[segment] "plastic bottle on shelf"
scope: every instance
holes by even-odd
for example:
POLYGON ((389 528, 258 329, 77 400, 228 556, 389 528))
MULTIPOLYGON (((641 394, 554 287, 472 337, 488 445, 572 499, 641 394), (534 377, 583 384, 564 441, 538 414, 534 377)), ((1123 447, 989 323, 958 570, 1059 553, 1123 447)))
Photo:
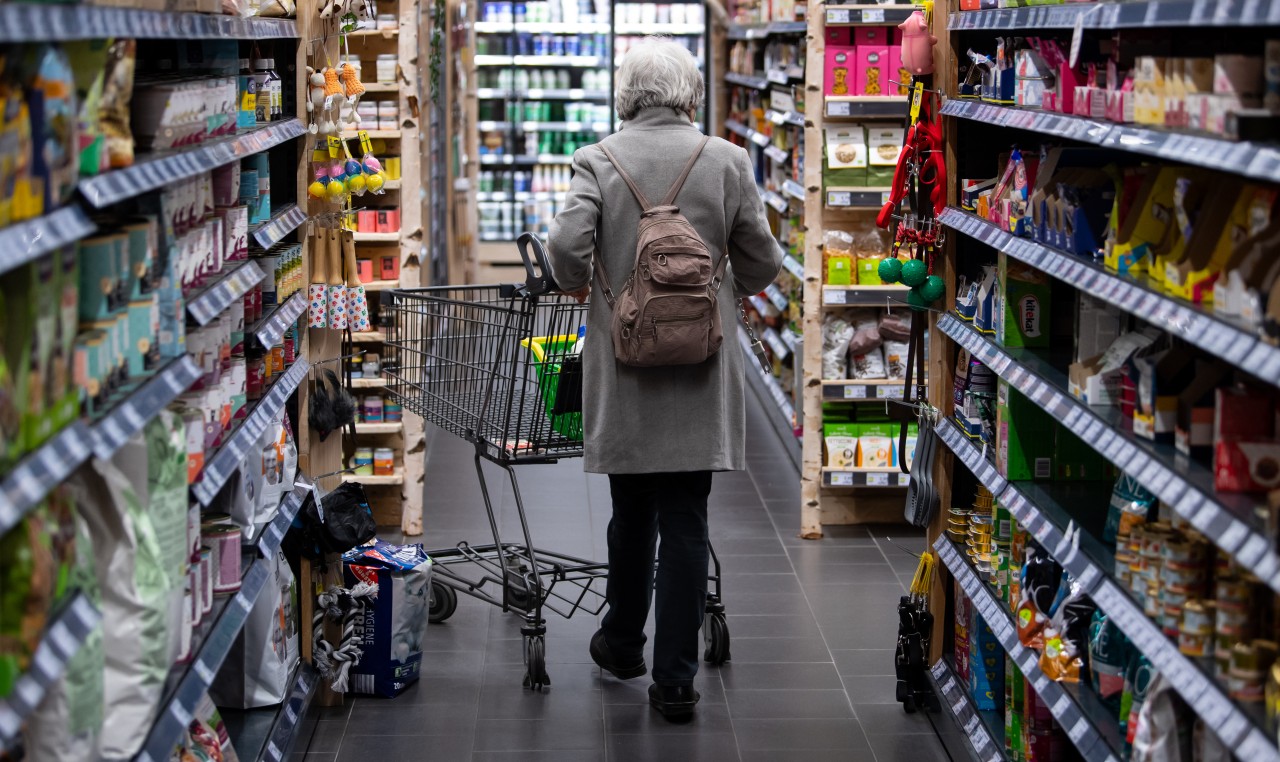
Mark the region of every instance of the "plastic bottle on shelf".
POLYGON ((526 2, 522 2, 518 1, 513 3, 513 12, 514 22, 518 24, 526 22, 528 15, 528 6, 526 2))
POLYGON ((529 89, 534 90, 543 88, 543 72, 539 69, 535 68, 529 71, 529 89))
POLYGON ((563 70, 563 69, 556 72, 556 87, 559 89, 568 89, 571 87, 570 82, 570 75, 568 70, 563 70))
POLYGON ((515 89, 522 93, 527 91, 529 87, 529 73, 527 69, 523 68, 519 68, 515 70, 514 79, 514 83, 515 89))

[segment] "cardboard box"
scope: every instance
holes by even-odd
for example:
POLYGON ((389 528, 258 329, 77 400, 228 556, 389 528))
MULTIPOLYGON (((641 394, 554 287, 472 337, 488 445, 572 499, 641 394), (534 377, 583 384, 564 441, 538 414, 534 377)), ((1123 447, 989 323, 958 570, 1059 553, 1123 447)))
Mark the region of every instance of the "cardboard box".
POLYGON ((905 131, 901 126, 893 124, 875 123, 865 124, 867 139, 867 185, 872 186, 891 186, 905 138, 905 131))
POLYGON ((1049 306, 1051 289, 1048 276, 1043 272, 1012 259, 1002 253, 999 258, 999 281, 1001 293, 1001 306, 997 313, 996 335, 999 342, 1005 347, 1049 347, 1049 306))
POLYGON ((1178 395, 1178 407, 1175 431, 1175 446, 1177 451, 1199 460, 1208 460, 1212 457, 1215 413, 1215 398, 1214 389, 1225 382, 1232 371, 1230 366, 1220 361, 1214 361, 1209 363, 1204 363, 1197 369, 1193 382, 1178 395))
POLYGON ((853 44, 857 46, 869 45, 879 47, 892 45, 892 27, 870 26, 855 26, 853 36, 853 44))
POLYGON ((1185 350, 1175 347, 1159 352, 1151 352, 1149 347, 1134 354, 1133 363, 1137 398, 1133 418, 1133 430, 1136 436, 1170 445, 1174 442, 1178 407, 1178 394, 1194 381, 1194 356, 1185 350))
POLYGON ((1150 344, 1158 333, 1155 329, 1147 328, 1150 333, 1136 331, 1120 335, 1104 353, 1070 365, 1068 371, 1069 393, 1090 405, 1116 405, 1120 403, 1122 385, 1131 356, 1139 349, 1150 344))
POLYGON ((1225 492, 1257 492, 1280 488, 1280 442, 1275 441, 1276 421, 1276 401, 1272 392, 1237 387, 1215 390, 1214 450, 1214 489, 1225 492))
POLYGON ((824 184, 831 186, 850 186, 861 187, 867 185, 867 168, 868 164, 866 134, 862 124, 843 124, 825 127, 826 144, 824 176, 824 184))
POLYGON ((1098 355, 1105 351, 1124 330, 1127 323, 1127 314, 1120 310, 1080 291, 1078 300, 1076 328, 1075 332, 1076 342, 1074 360, 1078 361, 1098 355))
POLYGON ((853 94, 871 96, 888 95, 892 86, 889 80, 896 78, 889 68, 889 47, 884 44, 867 44, 856 46, 856 80, 853 94))
POLYGON ((997 471, 1010 480, 1048 480, 1054 476, 1055 420, 1044 410, 1032 402, 1001 378, 997 388, 996 459, 997 471))
POLYGON ((845 96, 862 94, 856 86, 858 74, 858 66, 857 49, 850 45, 829 45, 825 52, 824 94, 830 96, 845 96))

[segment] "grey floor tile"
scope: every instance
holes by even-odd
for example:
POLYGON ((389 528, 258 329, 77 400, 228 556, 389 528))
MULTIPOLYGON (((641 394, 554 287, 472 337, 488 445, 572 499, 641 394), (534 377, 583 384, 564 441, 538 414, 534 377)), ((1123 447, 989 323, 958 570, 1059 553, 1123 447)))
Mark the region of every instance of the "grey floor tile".
MULTIPOLYGON (((794 573, 792 563, 787 556, 778 554, 758 555, 743 555, 724 556, 720 558, 723 573, 727 574, 731 572, 752 573, 794 573)), ((714 540, 711 546, 715 547, 714 540)))
POLYGON ((748 750, 842 750, 849 760, 870 760, 872 752, 865 735, 857 720, 851 719, 761 719, 735 724, 735 732, 740 748, 748 750))
POLYGON ((466 651, 450 651, 424 652, 420 680, 426 680, 436 677, 454 677, 478 674, 485 660, 484 651, 474 650, 466 651))
POLYGON ((472 762, 604 762, 607 753, 602 749, 594 750, 573 750, 533 751, 529 750, 511 751, 494 751, 474 752, 471 757, 472 762))
POLYGON ((831 564, 868 564, 885 565, 886 561, 883 552, 868 539, 869 543, 862 545, 830 545, 824 540, 814 541, 799 545, 789 544, 786 549, 797 569, 823 566, 831 564))
POLYGON ((463 676, 422 678, 408 687, 392 701, 397 705, 429 704, 474 702, 479 697, 480 681, 476 675, 463 676))
POLYGON ((885 648, 874 648, 872 649, 856 649, 848 650, 832 649, 832 653, 838 673, 843 676, 895 675, 894 662, 895 650, 885 648))
POLYGON ((471 726, 476 720, 476 705, 472 702, 427 705, 419 704, 396 704, 393 699, 361 698, 353 709, 343 742, 344 748, 352 744, 355 736, 392 736, 443 735, 455 732, 458 728, 471 726))
POLYGON ((593 665, 564 665, 559 669, 548 668, 552 690, 543 692, 529 690, 523 687, 521 678, 505 664, 486 665, 483 688, 480 693, 477 717, 481 719, 544 719, 554 722, 563 717, 575 716, 582 717, 601 716, 602 700, 598 668, 593 665))
POLYGON ((337 752, 309 752, 305 754, 291 754, 291 762, 335 762, 337 757, 337 752))
POLYGON ((946 751, 936 736, 921 734, 903 734, 901 735, 872 735, 868 737, 876 762, 919 762, 923 760, 942 760, 947 758, 946 751))
POLYGON ((721 556, 748 555, 784 555, 783 545, 776 536, 770 538, 740 539, 742 538, 717 540, 714 544, 717 554, 721 556))
POLYGON ((584 749, 588 750, 603 749, 605 742, 605 736, 602 716, 588 717, 564 717, 553 723, 538 719, 486 719, 478 721, 475 730, 475 751, 498 751, 584 749))
POLYGON ((852 719, 854 714, 848 698, 843 690, 784 689, 753 689, 747 690, 726 688, 726 699, 735 721, 744 720, 788 718, 805 719, 852 719))
POLYGON ((860 589, 869 584, 880 584, 901 586, 901 581, 893 568, 882 560, 878 563, 842 564, 825 563, 812 565, 803 563, 795 563, 796 575, 806 587, 817 585, 841 585, 860 589))
POLYGON ((832 659, 825 642, 821 639, 807 638, 735 638, 731 637, 731 644, 730 648, 732 661, 736 663, 830 663, 832 659))
POLYGON ((732 587, 726 584, 724 588, 724 597, 727 613, 738 614, 777 615, 789 615, 801 617, 813 617, 808 602, 803 596, 783 593, 764 593, 732 587))
POLYGON ((726 588, 754 593, 775 593, 799 596, 804 596, 800 581, 795 574, 787 572, 778 574, 760 573, 744 573, 724 574, 723 584, 726 588))
POLYGON ((927 715, 920 710, 909 715, 900 704, 858 704, 854 706, 854 711, 868 736, 885 735, 920 734, 934 735, 935 731, 927 715))
POLYGON ((776 637, 821 638, 821 631, 813 617, 786 615, 758 615, 736 614, 730 611, 727 617, 727 622, 731 639, 746 638, 771 638, 776 637))
POLYGON ((648 733, 631 735, 611 734, 609 738, 609 761, 614 762, 651 762, 665 759, 692 762, 730 762, 738 759, 735 736, 731 733, 663 734, 648 733))
POLYGON ((896 704, 896 677, 889 675, 887 676, 845 676, 845 685, 846 691, 852 703, 856 705, 865 704, 896 704))
POLYGON ((856 649, 894 646, 897 641, 897 622, 879 614, 870 614, 862 618, 852 618, 834 623, 828 620, 819 620, 826 643, 831 649, 856 649))
MULTIPOLYGON (((608 674, 600 677, 600 685, 605 705, 624 704, 648 706, 648 688, 651 683, 650 676, 624 681, 618 680, 608 674)), ((698 705, 700 709, 714 704, 725 705, 725 690, 720 678, 719 669, 704 664, 695 679, 694 685, 702 697, 698 705)))
POLYGON ((377 735, 349 737, 336 757, 336 762, 368 762, 371 758, 389 760, 427 759, 433 762, 462 762, 470 759, 472 740, 467 734, 450 733, 446 735, 407 735, 393 736, 377 735))
MULTIPOLYGON (((844 749, 804 749, 782 750, 744 750, 740 754, 742 762, 863 762, 864 758, 844 749)), ((869 750, 864 762, 873 762, 869 750)), ((939 762, 935 760, 921 760, 917 762, 939 762)))
POLYGON ((316 723, 315 729, 308 742, 299 741, 299 746, 305 751, 314 751, 324 753, 331 753, 336 751, 340 746, 346 730, 347 722, 345 718, 341 720, 321 720, 316 723))
POLYGON ((731 662, 720 669, 721 679, 727 690, 755 689, 764 690, 803 689, 834 689, 843 691, 843 684, 834 664, 830 663, 761 663, 731 662))
POLYGON ((689 735, 724 733, 733 733, 733 727, 728 708, 725 704, 700 701, 691 722, 674 723, 667 720, 650 706, 637 704, 607 704, 604 709, 606 730, 610 737, 636 734, 689 735))

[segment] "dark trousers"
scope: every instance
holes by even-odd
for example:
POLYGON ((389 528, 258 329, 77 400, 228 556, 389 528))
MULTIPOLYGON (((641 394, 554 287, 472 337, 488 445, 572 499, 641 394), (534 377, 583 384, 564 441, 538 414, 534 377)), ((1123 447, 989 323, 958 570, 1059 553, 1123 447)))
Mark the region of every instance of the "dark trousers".
POLYGON ((689 472, 609 475, 614 514, 608 528, 609 573, 606 596, 609 607, 603 619, 604 637, 615 654, 627 660, 642 653, 646 640, 644 630, 655 588, 655 545, 657 549, 655 636, 652 676, 659 685, 691 686, 699 664, 699 630, 704 618, 709 563, 707 505, 712 479, 711 471, 689 472))

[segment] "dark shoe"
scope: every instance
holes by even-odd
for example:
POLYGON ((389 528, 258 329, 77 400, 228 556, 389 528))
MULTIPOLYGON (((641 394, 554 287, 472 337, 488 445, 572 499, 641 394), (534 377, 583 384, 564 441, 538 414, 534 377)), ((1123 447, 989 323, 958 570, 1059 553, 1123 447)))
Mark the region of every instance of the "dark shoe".
POLYGON ((610 648, 602 631, 597 631, 591 638, 589 649, 590 654, 593 660, 597 665, 617 678, 623 680, 639 677, 647 674, 647 668, 642 655, 633 660, 623 662, 616 658, 610 648))
POLYGON ((650 705, 667 719, 674 722, 686 721, 692 718, 695 707, 700 698, 700 694, 691 686, 661 686, 655 683, 650 685, 648 690, 650 705))

